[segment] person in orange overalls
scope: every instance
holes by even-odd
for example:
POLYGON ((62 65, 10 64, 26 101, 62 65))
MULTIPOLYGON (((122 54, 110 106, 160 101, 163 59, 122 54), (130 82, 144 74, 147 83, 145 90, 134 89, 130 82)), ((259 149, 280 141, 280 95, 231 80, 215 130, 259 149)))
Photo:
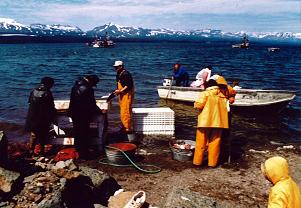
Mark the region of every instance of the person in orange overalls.
POLYGON ((206 90, 202 92, 195 102, 193 106, 201 111, 198 116, 198 120, 196 136, 196 144, 194 156, 193 160, 193 164, 198 166, 202 164, 205 150, 208 144, 208 166, 213 167, 217 167, 220 152, 220 148, 221 140, 223 129, 227 129, 229 127, 228 120, 227 99, 223 93, 220 90, 215 80, 210 79, 205 86, 207 86, 206 90))
POLYGON ((114 92, 115 95, 119 95, 120 97, 119 103, 120 107, 120 117, 122 124, 122 130, 126 133, 131 133, 133 129, 132 128, 132 105, 134 97, 134 85, 132 77, 129 71, 126 70, 122 61, 115 61, 115 62, 114 66, 117 73, 116 76, 117 85, 117 89, 114 92))

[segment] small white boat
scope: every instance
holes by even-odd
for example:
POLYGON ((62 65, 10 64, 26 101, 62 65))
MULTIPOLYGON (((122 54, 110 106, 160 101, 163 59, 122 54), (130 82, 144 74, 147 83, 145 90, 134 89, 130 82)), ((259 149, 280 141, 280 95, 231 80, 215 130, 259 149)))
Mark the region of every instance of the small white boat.
POLYGON ((232 45, 232 48, 243 48, 248 49, 250 45, 249 41, 246 34, 242 37, 244 38, 242 39, 241 43, 232 45))
POLYGON ((239 43, 241 44, 236 44, 232 45, 232 48, 249 48, 249 43, 239 43))
POLYGON ((99 44, 95 43, 92 45, 92 47, 97 48, 101 47, 100 46, 99 44))
POLYGON ((280 50, 280 48, 270 47, 272 48, 268 48, 268 51, 271 52, 275 52, 280 50))
POLYGON ((91 46, 95 48, 110 48, 115 47, 116 44, 111 40, 110 40, 108 35, 106 31, 106 35, 104 39, 102 41, 101 39, 97 37, 94 41, 91 42, 86 44, 87 46, 91 46))
MULTIPOLYGON (((235 99, 235 103, 231 104, 233 111, 250 112, 257 112, 255 113, 261 112, 265 113, 269 112, 278 113, 284 109, 288 104, 296 96, 296 92, 283 90, 272 90, 250 89, 240 89, 235 91, 237 92, 235 99)), ((197 99, 199 95, 203 90, 199 88, 188 87, 166 86, 158 86, 157 88, 158 94, 161 99, 167 99, 171 100, 188 102, 193 103, 197 99)))
POLYGON ((88 46, 91 46, 95 48, 108 48, 115 47, 115 43, 113 41, 109 40, 105 40, 101 41, 93 41, 93 42, 88 44, 88 46))

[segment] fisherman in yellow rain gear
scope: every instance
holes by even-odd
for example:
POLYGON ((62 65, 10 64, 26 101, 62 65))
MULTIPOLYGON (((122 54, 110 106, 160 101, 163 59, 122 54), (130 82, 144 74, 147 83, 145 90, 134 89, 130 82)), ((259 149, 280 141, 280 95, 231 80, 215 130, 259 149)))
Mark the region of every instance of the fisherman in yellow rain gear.
POLYGON ((198 120, 196 136, 196 144, 193 162, 194 165, 201 165, 203 160, 204 154, 207 145, 208 143, 208 166, 213 167, 217 167, 220 151, 221 138, 223 129, 228 128, 229 126, 228 121, 227 98, 222 93, 217 85, 215 80, 210 79, 206 85, 207 87, 205 91, 201 92, 200 97, 194 102, 194 107, 200 110, 200 112, 198 116, 198 120))
POLYGON ((300 189, 294 181, 289 174, 289 169, 287 161, 284 157, 276 156, 271 158, 270 158, 264 162, 261 166, 261 170, 265 177, 274 185, 271 189, 269 196, 268 208, 301 208, 301 198, 300 189))
POLYGON ((114 66, 117 73, 116 76, 117 85, 117 89, 114 92, 115 95, 119 95, 120 97, 119 103, 120 105, 120 118, 123 126, 122 129, 123 130, 127 133, 131 133, 132 129, 132 105, 134 97, 134 85, 132 77, 130 73, 124 67, 124 65, 122 61, 115 61, 115 62, 114 66))

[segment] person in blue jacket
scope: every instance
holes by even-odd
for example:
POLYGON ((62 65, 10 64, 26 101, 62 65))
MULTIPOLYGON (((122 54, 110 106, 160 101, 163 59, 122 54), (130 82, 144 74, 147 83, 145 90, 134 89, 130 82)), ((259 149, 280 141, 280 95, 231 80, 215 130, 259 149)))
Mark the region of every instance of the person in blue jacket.
POLYGON ((179 63, 175 63, 177 64, 174 64, 173 71, 173 77, 176 83, 176 86, 180 86, 187 87, 189 86, 189 75, 185 67, 181 66, 179 63))

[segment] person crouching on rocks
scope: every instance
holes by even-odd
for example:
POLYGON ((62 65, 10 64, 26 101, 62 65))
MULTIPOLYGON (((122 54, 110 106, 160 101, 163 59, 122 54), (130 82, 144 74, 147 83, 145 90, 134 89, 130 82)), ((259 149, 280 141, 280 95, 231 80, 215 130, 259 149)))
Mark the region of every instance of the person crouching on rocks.
POLYGON ((268 208, 301 208, 301 198, 300 189, 294 181, 289 174, 289 169, 287 161, 284 157, 276 156, 268 159, 261 165, 261 170, 266 179, 271 182, 273 186, 270 191, 269 196, 268 208))
POLYGON ((194 108, 199 109, 200 113, 199 112, 198 119, 196 137, 196 144, 194 156, 193 160, 193 164, 199 166, 202 164, 205 150, 208 143, 208 167, 217 167, 220 151, 221 138, 223 130, 229 128, 228 120, 227 99, 220 90, 215 80, 210 79, 207 83, 207 87, 205 91, 201 92, 200 96, 197 99, 194 104, 194 108))
POLYGON ((54 84, 54 80, 50 77, 43 77, 39 86, 34 89, 30 94, 28 101, 29 107, 26 120, 25 129, 30 132, 30 149, 29 151, 32 157, 34 154, 35 146, 40 144, 41 148, 40 150, 40 154, 44 155, 44 147, 49 136, 49 132, 51 123, 55 120, 56 112, 54 103, 54 99, 51 91, 50 90, 54 84))

